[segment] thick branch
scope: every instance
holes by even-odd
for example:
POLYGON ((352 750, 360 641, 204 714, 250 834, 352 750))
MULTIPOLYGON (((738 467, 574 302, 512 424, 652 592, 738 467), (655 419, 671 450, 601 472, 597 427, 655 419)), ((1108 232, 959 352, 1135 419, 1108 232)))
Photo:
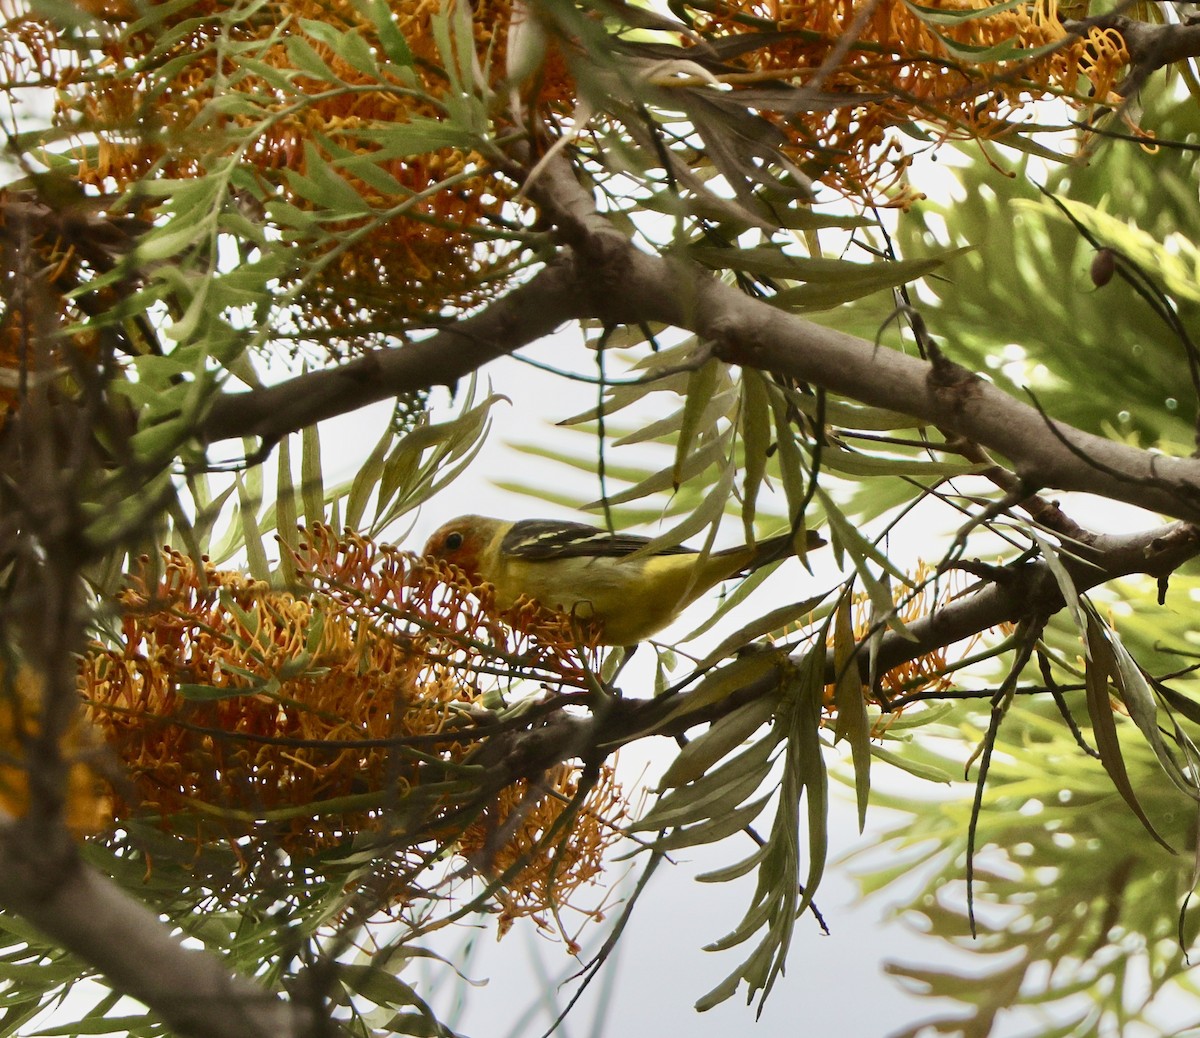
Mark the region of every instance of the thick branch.
POLYGON ((1088 492, 1190 521, 1200 521, 1200 460, 1166 457, 1111 441, 1054 421, 963 368, 925 361, 807 321, 746 295, 691 263, 643 253, 608 224, 579 217, 588 196, 564 162, 544 170, 529 190, 553 219, 559 215, 571 242, 572 261, 557 262, 477 315, 418 343, 376 353, 337 368, 302 376, 268 389, 219 399, 198 433, 204 443, 242 435, 261 436, 267 444, 305 425, 405 391, 452 382, 485 363, 513 351, 572 319, 597 319, 609 324, 657 321, 694 332, 728 362, 783 374, 871 405, 903 412, 976 443, 1009 460, 1026 486, 1088 492))
MULTIPOLYGON (((759 678, 722 697, 695 710, 686 710, 687 693, 650 699, 614 698, 595 716, 556 712, 534 727, 491 735, 474 763, 486 765, 496 789, 520 778, 529 778, 562 761, 587 755, 587 747, 603 747, 607 754, 647 736, 681 736, 698 725, 716 720, 749 702, 778 693, 787 669, 798 662, 781 657, 759 678)), ((880 673, 1030 614, 1051 615, 1064 607, 1063 593, 1047 561, 1037 560, 995 569, 993 581, 907 625, 908 638, 888 630, 881 640, 876 664, 880 673)), ((1060 558, 1079 593, 1113 579, 1134 574, 1164 577, 1200 553, 1200 530, 1181 522, 1130 535, 1097 537, 1085 560, 1064 555, 1060 558)), ((826 681, 832 683, 838 675, 832 648, 827 652, 826 681)), ((859 660, 862 682, 869 681, 869 659, 865 651, 859 660)))
POLYGON ((1044 417, 1036 408, 1013 398, 989 382, 958 368, 958 379, 948 379, 927 362, 809 322, 779 310, 683 264, 634 253, 630 262, 630 296, 620 301, 620 312, 637 311, 643 320, 656 320, 688 328, 716 345, 716 355, 729 362, 790 376, 867 404, 902 412, 972 441, 1009 460, 1026 486, 1088 492, 1191 521, 1200 520, 1200 460, 1167 457, 1116 443, 1044 417))
MULTIPOLYGON (((15 760, 25 767, 16 789, 5 788, 7 808, 22 811, 17 820, 0 810, 0 910, 16 912, 53 942, 104 974, 114 989, 147 1004, 177 1035, 201 1038, 291 1038, 318 1033, 313 1014, 249 980, 237 978, 218 955, 185 948, 169 923, 84 862, 62 819, 74 807, 89 810, 91 792, 73 788, 68 748, 83 745, 78 665, 90 603, 83 571, 98 560, 84 532, 97 469, 105 465, 96 448, 108 417, 98 383, 80 378, 78 400, 51 391, 49 381, 33 381, 7 417, 0 445, 0 554, 4 574, 0 599, 0 706, 5 716, 2 753, 7 788, 15 760)), ((27 357, 33 370, 49 370, 59 337, 49 318, 57 311, 33 276, 16 313, 32 315, 27 357)))
POLYGON ((391 350, 379 350, 334 368, 309 373, 265 389, 218 397, 196 434, 203 444, 230 438, 259 437, 267 446, 276 443, 282 436, 322 420, 353 411, 382 400, 437 385, 450 385, 490 362, 553 332, 559 325, 581 316, 575 297, 576 279, 573 266, 567 261, 550 264, 530 280, 475 315, 441 329, 427 339, 391 350))
MULTIPOLYGON (((491 736, 485 753, 497 786, 534 776, 557 763, 580 756, 582 746, 604 747, 607 753, 648 736, 680 736, 701 724, 715 721, 751 701, 778 694, 787 669, 797 662, 781 660, 757 679, 696 710, 681 710, 687 696, 614 699, 601 717, 554 714, 538 727, 491 736)), ((877 660, 880 672, 1039 610, 1050 614, 1063 607, 1064 599, 1047 562, 1037 560, 1002 571, 1003 579, 941 608, 930 615, 907 625, 911 639, 889 631, 884 635, 877 660)), ((1132 565, 1124 573, 1169 571, 1200 553, 1200 536, 1194 528, 1182 523, 1131 537, 1118 553, 1119 569, 1132 565), (1132 564, 1140 554, 1143 565, 1132 564)), ((1113 569, 1102 569, 1066 561, 1080 592, 1123 574, 1113 569)), ((838 674, 831 649, 826 663, 826 681, 833 682, 838 674)), ((868 681, 869 659, 863 652, 860 663, 862 681, 868 681)))
POLYGON ((1118 14, 1110 13, 1082 20, 1064 22, 1064 29, 1083 37, 1092 28, 1112 29, 1123 37, 1130 56, 1130 73, 1119 89, 1120 93, 1128 96, 1136 93, 1152 73, 1168 65, 1200 55, 1200 22, 1189 21, 1182 24, 1154 24, 1118 14))
MULTIPOLYGON (((1063 595, 1047 562, 1035 561, 997 570, 997 579, 976 592, 941 607, 929 615, 906 624, 909 638, 888 630, 881 640, 876 664, 880 673, 1032 613, 1053 614, 1064 606, 1063 595)), ((1086 562, 1064 556, 1062 560, 1079 593, 1118 577, 1141 573, 1163 577, 1200 553, 1200 531, 1186 523, 1173 523, 1155 530, 1106 539, 1105 551, 1086 562)), ((650 734, 677 736, 699 724, 720 718, 748 701, 776 693, 783 676, 781 668, 773 668, 762 677, 701 710, 682 713, 664 725, 664 720, 678 711, 682 701, 677 696, 646 700, 619 700, 605 726, 603 743, 614 748, 650 734)), ((832 650, 828 650, 825 679, 832 683, 838 674, 832 650)), ((869 658, 864 652, 859 663, 863 682, 869 680, 869 658)))
MULTIPOLYGON (((999 571, 1003 577, 979 592, 946 605, 926 617, 906 624, 911 640, 890 631, 883 637, 878 658, 879 670, 886 670, 994 627, 1039 612, 1049 616, 1063 607, 1065 599, 1046 562, 1038 561, 999 571)), ((1087 560, 1064 555, 1060 558, 1079 593, 1120 577, 1136 574, 1164 577, 1200 553, 1200 532, 1189 523, 1172 523, 1160 528, 1131 535, 1096 538, 1103 543, 1103 551, 1087 551, 1087 560)))
POLYGON ((48 856, 43 832, 30 832, 31 826, 17 821, 0 827, 0 907, 19 914, 57 945, 66 949, 102 972, 115 989, 130 995, 153 1009, 176 1035, 202 1038, 286 1038, 317 1033, 309 1012, 226 970, 216 956, 204 951, 183 948, 178 938, 149 908, 82 863, 67 840, 56 842, 68 852, 48 856))
POLYGON ((690 330, 716 345, 717 355, 730 362, 788 375, 866 403, 910 414, 1009 458, 1025 486, 1090 492, 1191 521, 1200 520, 1200 460, 1170 458, 1118 444, 1045 418, 1040 412, 954 364, 933 364, 811 323, 754 298, 682 261, 649 256, 627 244, 618 254, 616 229, 580 218, 592 201, 564 161, 547 169, 529 191, 579 250, 586 243, 593 263, 607 256, 608 274, 593 272, 603 285, 619 279, 624 291, 594 296, 580 290, 579 300, 595 299, 601 306, 593 316, 610 323, 656 320, 690 330))

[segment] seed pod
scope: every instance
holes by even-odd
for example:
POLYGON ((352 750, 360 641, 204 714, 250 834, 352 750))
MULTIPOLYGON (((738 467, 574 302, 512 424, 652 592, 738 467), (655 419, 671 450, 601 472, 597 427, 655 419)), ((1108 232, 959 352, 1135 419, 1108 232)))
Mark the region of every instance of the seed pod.
POLYGON ((1110 282, 1115 272, 1116 254, 1111 248, 1101 248, 1096 253, 1091 264, 1090 273, 1091 279, 1096 287, 1102 287, 1110 282))

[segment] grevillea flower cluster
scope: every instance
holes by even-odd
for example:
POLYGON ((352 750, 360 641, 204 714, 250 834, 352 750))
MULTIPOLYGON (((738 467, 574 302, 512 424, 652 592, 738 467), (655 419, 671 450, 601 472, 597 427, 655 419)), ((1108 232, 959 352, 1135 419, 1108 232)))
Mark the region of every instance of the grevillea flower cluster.
MULTIPOLYGON (((6 666, 0 667, 0 818, 5 821, 25 815, 31 808, 30 755, 40 755, 44 685, 41 673, 23 663, 13 670, 6 666)), ((111 805, 106 782, 101 777, 106 757, 104 749, 91 730, 76 717, 68 729, 56 742, 66 773, 63 821, 76 836, 92 835, 104 830, 111 818, 111 805)))
POLYGON ((377 840, 396 877, 388 896, 401 901, 415 897, 416 878, 433 853, 456 852, 497 885, 493 897, 505 923, 522 914, 544 919, 601 870, 604 851, 616 838, 625 806, 608 768, 584 788, 579 767, 568 762, 489 791, 470 778, 472 757, 485 742, 486 699, 513 690, 518 679, 536 674, 548 694, 567 695, 585 685, 589 653, 575 646, 569 621, 526 610, 503 619, 491 615, 485 589, 472 588, 453 573, 434 573, 407 552, 317 526, 294 554, 297 584, 287 592, 167 550, 160 560, 145 559, 121 597, 120 644, 92 649, 80 665, 80 684, 91 722, 125 767, 125 778, 110 791, 115 823, 137 818, 200 845, 222 840, 239 852, 251 845, 275 847, 299 864, 363 836, 377 840))
MULTIPOLYGON (((303 275, 283 282, 305 331, 331 333, 431 317, 480 302, 514 258, 513 245, 495 226, 515 185, 494 173, 463 132, 443 132, 444 99, 459 90, 442 69, 457 56, 443 54, 431 21, 444 5, 424 0, 374 8, 348 1, 244 4, 220 0, 181 5, 138 5, 120 0, 86 0, 78 5, 97 18, 84 34, 60 32, 13 0, 0 2, 0 90, 36 84, 57 89, 56 135, 73 136, 79 182, 114 195, 147 178, 192 179, 235 168, 236 195, 281 241, 306 250, 303 275)), ((485 0, 472 11, 480 59, 503 68, 509 0, 485 0)))
MULTIPOLYGON (((581 56, 561 23, 550 30, 563 34, 521 84, 505 84, 508 35, 514 19, 537 17, 537 7, 506 0, 479 0, 469 8, 475 55, 445 53, 447 36, 435 31, 435 17, 460 8, 448 0, 394 0, 372 6, 348 1, 244 4, 222 0, 143 8, 124 0, 87 0, 79 5, 99 19, 87 47, 61 37, 17 0, 3 0, 0 61, 10 85, 40 83, 60 89, 60 126, 79 135, 79 175, 88 184, 122 188, 148 175, 197 178, 225 160, 236 160, 249 199, 280 202, 321 217, 325 261, 309 273, 296 297, 306 320, 340 328, 376 316, 426 315, 480 300, 487 281, 510 261, 512 249, 502 233, 481 237, 488 227, 500 228, 513 188, 472 146, 449 143, 436 130, 456 91, 479 90, 497 130, 505 127, 504 99, 517 87, 550 125, 571 124, 580 112, 569 64, 581 56), (320 198, 358 197, 362 211, 332 215, 320 198), (404 127, 419 130, 411 139, 393 131, 404 127)), ((876 200, 892 186, 909 161, 894 129, 917 123, 944 137, 989 139, 1012 131, 1031 101, 1050 96, 1081 106, 1105 105, 1130 58, 1119 33, 1094 26, 1081 36, 1066 32, 1057 0, 995 5, 986 0, 716 0, 673 7, 682 30, 671 35, 678 69, 692 62, 734 94, 773 82, 815 89, 814 103, 771 115, 788 142, 784 149, 813 177, 857 198, 876 200)), ((281 218, 279 234, 302 233, 281 218)))
POLYGON ((778 81, 844 95, 851 102, 829 110, 799 111, 776 120, 791 141, 790 150, 814 179, 836 186, 852 197, 869 198, 891 187, 909 163, 909 154, 893 131, 913 123, 931 126, 941 139, 993 139, 1019 128, 1023 112, 1033 100, 1056 96, 1079 108, 1120 102, 1111 91, 1130 60, 1123 39, 1114 30, 1092 27, 1082 36, 1066 32, 1057 0, 1033 0, 1015 5, 997 5, 988 0, 933 0, 920 5, 899 0, 720 0, 697 6, 696 27, 707 37, 721 40, 740 34, 747 44, 732 62, 739 72, 728 77, 736 89, 778 81))

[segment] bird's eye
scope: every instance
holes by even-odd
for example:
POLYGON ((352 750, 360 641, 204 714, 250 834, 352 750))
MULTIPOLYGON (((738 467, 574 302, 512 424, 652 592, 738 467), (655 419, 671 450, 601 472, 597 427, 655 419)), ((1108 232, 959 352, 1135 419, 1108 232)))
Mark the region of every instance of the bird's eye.
POLYGON ((463 535, 459 532, 452 532, 445 538, 444 545, 446 550, 451 551, 456 551, 463 546, 463 535))

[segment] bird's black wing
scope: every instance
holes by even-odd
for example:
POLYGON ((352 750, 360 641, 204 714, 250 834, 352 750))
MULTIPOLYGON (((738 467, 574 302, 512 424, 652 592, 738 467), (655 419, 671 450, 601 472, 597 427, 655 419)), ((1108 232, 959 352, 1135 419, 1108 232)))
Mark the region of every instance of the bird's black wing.
MULTIPOLYGON (((644 548, 651 538, 627 534, 612 534, 605 530, 585 524, 550 520, 523 520, 515 523, 505 536, 501 544, 501 553, 508 557, 534 561, 576 557, 624 557, 644 548)), ((693 553, 692 549, 676 546, 659 550, 664 554, 682 554, 693 553)))

